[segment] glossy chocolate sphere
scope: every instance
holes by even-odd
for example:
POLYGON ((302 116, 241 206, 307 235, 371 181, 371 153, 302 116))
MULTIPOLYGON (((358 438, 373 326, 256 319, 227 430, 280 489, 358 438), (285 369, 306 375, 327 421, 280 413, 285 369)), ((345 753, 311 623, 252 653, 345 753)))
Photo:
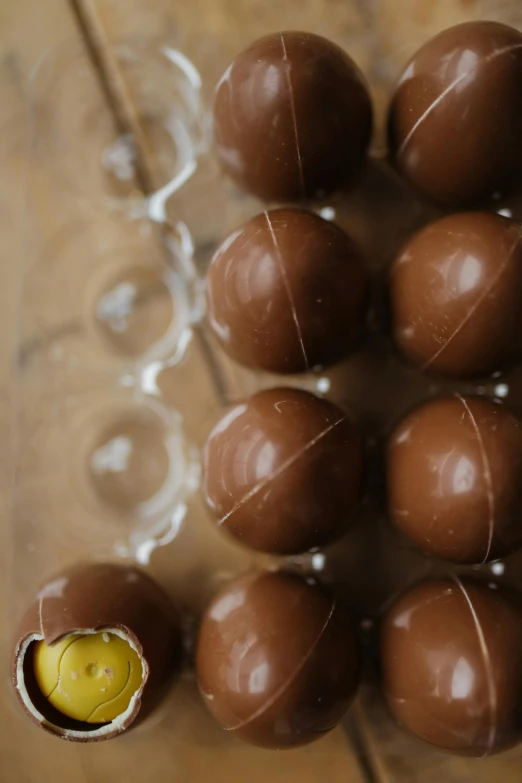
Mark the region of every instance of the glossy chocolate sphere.
POLYGON ((367 280, 354 244, 341 229, 311 212, 298 209, 278 209, 260 214, 244 224, 223 242, 212 260, 208 274, 208 318, 211 329, 229 355, 241 363, 279 373, 297 373, 334 362, 352 351, 362 333, 367 299, 367 280))
POLYGON ((246 190, 268 201, 292 201, 319 196, 349 182, 363 165, 371 133, 372 115, 370 98, 360 71, 350 57, 334 44, 314 34, 299 32, 285 32, 269 35, 257 41, 237 57, 222 77, 216 88, 213 113, 215 146, 225 170, 246 190))
POLYGON ((395 429, 388 444, 387 461, 388 499, 390 517, 398 527, 427 553, 459 563, 479 563, 499 558, 522 545, 522 424, 505 405, 482 398, 458 396, 434 400, 414 410, 395 429))
POLYGON ((398 168, 415 187, 431 199, 452 209, 480 202, 510 189, 520 178, 522 168, 522 36, 520 32, 502 24, 478 21, 459 25, 439 34, 421 48, 408 64, 400 79, 390 106, 389 123, 391 153, 398 168))
POLYGON ((282 554, 298 553, 323 545, 338 536, 343 531, 361 496, 363 468, 363 448, 361 436, 353 423, 336 406, 305 391, 296 389, 280 388, 257 393, 245 402, 234 406, 215 426, 208 439, 204 452, 203 488, 206 501, 222 527, 243 543, 258 550, 282 554))
POLYGON ((518 224, 498 215, 477 212, 451 215, 430 224, 412 237, 394 261, 390 279, 391 293, 392 326, 396 342, 405 356, 425 370, 450 376, 467 376, 486 375, 505 368, 520 358, 522 351, 522 233, 518 224))
POLYGON ((385 617, 382 628, 381 649, 384 692, 392 713, 405 727, 425 741, 447 751, 470 756, 486 756, 516 744, 522 737, 522 613, 519 605, 497 588, 455 578, 422 583, 412 589, 394 604, 385 617))
POLYGON ((312 742, 334 727, 346 711, 355 693, 359 678, 358 652, 355 627, 351 618, 328 593, 296 576, 279 573, 266 573, 241 578, 224 588, 211 602, 204 614, 198 638, 196 663, 198 684, 206 705, 222 726, 247 742, 264 747, 283 748, 312 742))

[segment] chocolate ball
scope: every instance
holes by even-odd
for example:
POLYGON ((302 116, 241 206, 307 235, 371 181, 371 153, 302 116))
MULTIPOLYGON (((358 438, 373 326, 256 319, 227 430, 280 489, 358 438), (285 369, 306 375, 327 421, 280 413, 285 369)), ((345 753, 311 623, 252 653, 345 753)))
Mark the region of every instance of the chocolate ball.
POLYGON ((455 578, 422 583, 409 591, 392 606, 384 619, 381 638, 382 671, 385 696, 395 718, 418 737, 431 744, 452 753, 477 757, 490 755, 514 745, 522 738, 522 614, 520 605, 493 585, 487 586, 455 578))
POLYGON ((203 615, 197 646, 196 664, 198 684, 206 706, 224 728, 249 743, 267 748, 284 748, 311 743, 336 726, 351 703, 359 681, 359 668, 356 632, 352 619, 328 593, 296 576, 280 573, 267 573, 242 577, 226 587, 213 599, 203 615))
POLYGON ((392 327, 396 342, 405 356, 424 370, 451 376, 473 376, 489 374, 506 368, 521 357, 522 351, 522 236, 519 225, 508 219, 494 214, 474 212, 451 215, 434 222, 421 230, 410 239, 393 263, 390 282, 391 292, 392 327))
POLYGON ((522 424, 505 405, 482 398, 458 396, 433 400, 417 408, 397 426, 388 443, 387 460, 388 499, 390 517, 401 530, 427 553, 459 563, 479 563, 500 558, 522 545, 522 424))
POLYGON ((298 209, 278 209, 263 213, 246 222, 225 240, 214 256, 208 272, 208 318, 211 329, 227 353, 243 364, 279 373, 298 373, 335 362, 352 351, 362 334, 367 298, 367 279, 356 249, 350 238, 338 227, 313 213, 298 209))
POLYGON ((226 71, 216 87, 213 110, 215 147, 225 169, 242 188, 267 201, 292 201, 319 196, 351 181, 362 166, 371 134, 372 112, 369 94, 361 73, 349 56, 333 43, 314 34, 299 32, 282 32, 261 38, 239 55, 226 71))
POLYGON ((203 489, 206 501, 222 528, 246 545, 261 551, 282 554, 299 553, 327 543, 341 534, 352 516, 361 495, 363 468, 363 444, 358 430, 346 415, 334 405, 303 390, 279 388, 257 393, 244 402, 236 405, 216 424, 208 439, 204 450, 203 489))
POLYGON ((389 129, 391 154, 398 168, 416 189, 445 207, 456 208, 479 202, 509 190, 520 179, 522 167, 522 33, 500 23, 479 21, 458 25, 437 35, 417 52, 404 70, 394 94, 389 111, 389 129))

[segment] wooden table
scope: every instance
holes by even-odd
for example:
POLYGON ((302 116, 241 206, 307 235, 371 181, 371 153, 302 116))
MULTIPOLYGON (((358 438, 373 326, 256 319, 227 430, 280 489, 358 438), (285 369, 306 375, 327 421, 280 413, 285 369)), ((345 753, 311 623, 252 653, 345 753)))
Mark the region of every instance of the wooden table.
MULTIPOLYGON (((67 111, 62 119, 66 128, 73 128, 75 116, 86 96, 99 106, 99 116, 84 135, 76 137, 77 155, 88 155, 91 148, 103 146, 115 128, 134 135, 140 157, 134 179, 125 186, 137 193, 155 188, 162 169, 147 147, 133 103, 132 85, 124 80, 106 42, 162 38, 190 51, 201 28, 220 45, 218 59, 225 64, 248 40, 274 28, 312 29, 346 45, 370 79, 377 115, 377 145, 382 139, 382 115, 389 83, 383 75, 383 63, 394 73, 420 43, 444 27, 470 18, 495 18, 522 24, 517 2, 467 0, 293 0, 278 4, 255 0, 184 0, 175 4, 172 0, 17 0, 0 6, 0 222, 2 241, 2 338, 0 342, 0 373, 3 381, 0 432, 3 444, 1 510, 3 520, 1 562, 7 586, 0 596, 5 628, 12 620, 11 580, 12 574, 11 502, 17 440, 16 416, 20 400, 16 369, 25 332, 17 329, 25 241, 24 216, 27 204, 27 82, 33 66, 44 53, 64 45, 79 52, 85 66, 81 88, 66 87, 67 111), (276 25, 272 7, 279 5, 276 25)), ((1 700, 0 779, 6 783, 41 783, 67 778, 75 783, 169 781, 228 781, 329 781, 333 783, 439 783, 485 783, 496 777, 507 783, 521 780, 521 754, 516 752, 483 762, 454 759, 432 751, 395 728, 372 688, 364 688, 346 723, 311 748, 278 754, 245 748, 230 741, 202 710, 189 675, 173 695, 172 743, 167 732, 134 735, 95 746, 81 747, 56 741, 31 726, 14 704, 5 668, 1 700)), ((36 222, 42 234, 72 209, 66 195, 60 199, 51 181, 52 170, 43 168, 35 187, 36 222)), ((95 170, 85 183, 86 197, 96 203, 107 186, 95 170)), ((60 329, 61 304, 66 311, 68 304, 59 298, 54 327, 60 329)), ((7 633, 2 637, 6 667, 10 653, 7 633)), ((155 236, 143 240, 153 253, 155 236)), ((218 74, 207 74, 211 82, 218 74)))

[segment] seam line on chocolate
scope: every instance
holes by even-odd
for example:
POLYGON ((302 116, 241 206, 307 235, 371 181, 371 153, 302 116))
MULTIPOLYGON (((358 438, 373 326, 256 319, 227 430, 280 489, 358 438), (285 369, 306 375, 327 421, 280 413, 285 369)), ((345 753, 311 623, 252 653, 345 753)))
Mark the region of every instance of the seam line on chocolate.
POLYGON ((492 484, 491 466, 486 451, 483 439, 475 418, 469 406, 463 397, 457 393, 457 397, 461 402, 465 409, 469 417, 477 439, 483 467, 489 516, 488 535, 488 540, 485 555, 482 564, 486 563, 489 557, 491 550, 494 532, 495 516, 495 502, 492 484))
POLYGON ((243 728, 256 719, 269 709, 293 682, 311 657, 316 649, 330 622, 336 607, 337 600, 333 599, 329 613, 317 637, 299 663, 283 684, 278 688, 271 698, 250 716, 236 725, 226 728, 227 731, 234 731, 243 728))
POLYGON ((487 289, 480 295, 475 303, 470 308, 460 323, 441 346, 436 351, 430 358, 430 359, 421 366, 422 371, 427 370, 466 325, 485 300, 489 297, 494 287, 502 277, 522 236, 522 232, 519 228, 515 241, 506 254, 505 258, 487 289))
MULTIPOLYGON (((403 141, 397 153, 397 157, 401 157, 412 138, 418 129, 438 105, 443 101, 445 97, 457 87, 459 83, 467 78, 477 70, 477 65, 459 76, 449 85, 441 93, 418 119, 413 126, 403 141)), ((490 62, 500 56, 515 50, 522 48, 522 44, 514 44, 494 51, 483 60, 480 65, 490 62)))
POLYGON ((283 59, 285 75, 289 96, 289 100, 292 119, 299 176, 302 197, 304 198, 306 194, 304 179, 304 174, 300 149, 296 115, 294 93, 290 73, 290 69, 291 65, 288 56, 283 33, 280 37, 283 53, 283 59))
POLYGON ((264 213, 271 236, 274 247, 274 251, 276 256, 281 274, 291 310, 293 320, 296 328, 298 340, 301 348, 305 365, 305 369, 308 371, 310 367, 304 344, 303 338, 298 318, 294 300, 292 294, 288 278, 281 255, 275 232, 267 210, 264 213))
POLYGON ((293 455, 283 462, 278 469, 257 484, 250 490, 237 502, 233 508, 218 521, 218 525, 222 525, 238 510, 253 497, 286 471, 290 467, 341 423, 345 421, 345 416, 327 427, 307 443, 293 455))
POLYGON ((490 705, 490 723, 487 748, 484 757, 490 754, 494 746, 496 735, 496 723, 495 718, 498 710, 497 695, 496 689, 494 683, 490 656, 483 630, 480 624, 479 619, 473 606, 471 599, 462 582, 457 575, 453 575, 454 580, 460 589, 470 610, 477 635, 483 658, 488 690, 490 705))

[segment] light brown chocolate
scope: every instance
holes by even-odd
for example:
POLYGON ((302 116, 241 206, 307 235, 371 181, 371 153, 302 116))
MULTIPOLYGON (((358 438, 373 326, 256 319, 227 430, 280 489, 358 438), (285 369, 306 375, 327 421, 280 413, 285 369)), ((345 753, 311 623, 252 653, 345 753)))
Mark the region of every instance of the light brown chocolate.
POLYGON ((392 606, 383 621, 381 637, 381 652, 383 687, 390 709, 398 721, 423 740, 449 752, 469 756, 484 757, 515 745, 522 738, 522 712, 520 708, 522 696, 522 615, 520 605, 494 585, 488 586, 456 578, 426 582, 411 589, 392 606))
POLYGON ((423 194, 446 207, 457 208, 480 203, 509 191, 519 182, 522 169, 522 149, 520 143, 522 132, 522 34, 517 30, 497 22, 478 21, 458 25, 442 32, 426 43, 411 59, 400 78, 389 109, 390 154, 400 172, 423 194))
POLYGON ((259 39, 237 57, 227 70, 216 87, 213 111, 215 148, 225 169, 241 187, 267 201, 292 201, 317 197, 351 181, 363 165, 372 128, 372 110, 368 91, 360 71, 348 55, 333 43, 310 32, 280 32, 259 39))
POLYGON ((357 344, 362 334, 367 304, 367 278, 354 243, 340 228, 309 211, 286 208, 264 212, 242 225, 225 240, 215 253, 209 268, 207 295, 209 325, 225 351, 234 359, 243 364, 279 373, 297 373, 333 363, 350 353, 357 344))
POLYGON ((228 585, 216 595, 204 613, 198 638, 196 663, 199 688, 207 707, 225 729, 251 744, 273 748, 285 748, 306 744, 320 738, 340 721, 353 699, 359 680, 359 663, 355 628, 351 618, 329 593, 297 576, 279 573, 244 576, 228 585))
POLYGON ((352 421, 336 406, 305 391, 286 388, 278 388, 257 393, 244 402, 236 405, 217 423, 208 438, 203 455, 203 490, 207 504, 216 518, 218 525, 243 543, 260 551, 282 554, 298 553, 326 544, 339 536, 352 518, 362 493, 364 455, 361 435, 352 421))
POLYGON ((522 232, 519 225, 510 219, 489 213, 471 212, 451 215, 435 221, 419 231, 406 244, 391 265, 390 290, 393 333, 398 347, 407 358, 428 372, 457 377, 487 375, 507 368, 522 357, 522 232))
POLYGON ((433 400, 415 409, 398 424, 390 438, 387 451, 387 485, 389 514, 396 526, 427 553, 459 563, 481 563, 501 557, 522 546, 522 423, 505 405, 484 398, 455 396, 433 400))

